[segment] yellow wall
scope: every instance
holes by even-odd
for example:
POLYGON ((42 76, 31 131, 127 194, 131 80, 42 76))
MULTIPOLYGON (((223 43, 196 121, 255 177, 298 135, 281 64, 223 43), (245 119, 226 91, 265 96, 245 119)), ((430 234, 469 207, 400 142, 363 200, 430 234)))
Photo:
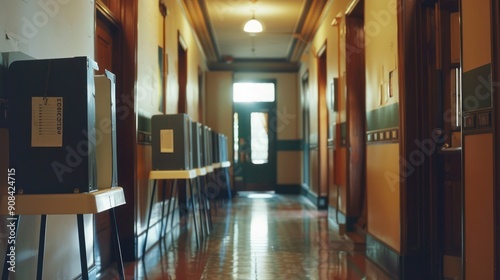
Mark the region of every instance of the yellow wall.
MULTIPOLYGON (((494 204, 493 199, 494 195, 493 174, 493 137, 491 133, 464 136, 463 144, 464 154, 464 177, 465 199, 465 263, 466 279, 493 279, 494 275, 494 204)), ((486 0, 473 1, 469 0, 462 0, 462 30, 463 72, 491 63, 490 12, 490 1, 486 0)))
POLYGON ((233 154, 233 105, 232 101, 233 73, 226 71, 213 71, 207 73, 206 80, 206 99, 205 103, 206 113, 206 124, 216 131, 224 134, 228 136, 229 159, 233 159, 232 152, 233 154))
POLYGON ((461 20, 462 24, 462 37, 463 73, 483 65, 491 63, 490 13, 490 1, 486 0, 461 0, 462 10, 462 16, 461 20))
MULTIPOLYGON (((181 2, 174 0, 167 0, 165 3, 169 10, 165 25, 166 29, 166 50, 168 58, 168 71, 166 107, 168 113, 177 113, 178 87, 178 79, 177 72, 178 58, 177 59, 178 32, 182 37, 187 45, 188 67, 188 79, 186 91, 187 99, 187 112, 193 120, 201 120, 198 116, 198 70, 205 72, 207 71, 205 57, 186 17, 183 7, 178 4, 181 2)), ((157 7, 158 2, 152 2, 148 4, 157 7)), ((149 2, 147 1, 139 1, 139 5, 142 2, 149 2)))
MULTIPOLYGON (((372 111, 398 102, 399 98, 397 83, 397 17, 395 0, 383 0, 381 1, 365 1, 365 44, 366 66, 366 112, 372 111), (393 71, 393 97, 388 97, 387 90, 389 83, 389 71, 393 71)), ((399 175, 399 144, 375 144, 367 146, 367 153, 366 157, 367 167, 366 186, 367 190, 368 221, 367 222, 368 232, 397 251, 401 250, 401 239, 399 175)))
POLYGON ((157 3, 152 3, 148 1, 138 1, 138 36, 137 59, 137 85, 136 102, 139 114, 149 118, 155 114, 163 114, 162 110, 160 110, 162 94, 162 89, 161 76, 158 59, 158 46, 162 46, 161 37, 159 37, 162 33, 162 24, 161 15, 157 3))
POLYGON ((465 151, 464 157, 465 163, 465 174, 464 178, 465 194, 465 266, 466 275, 465 279, 494 279, 494 212, 493 201, 494 197, 493 184, 493 156, 492 152, 493 138, 492 134, 480 134, 465 137, 464 147, 465 151))
MULTIPOLYGON (((393 104, 399 101, 397 82, 397 17, 395 0, 386 0, 382 1, 365 1, 366 79, 366 110, 369 111, 393 104), (381 84, 387 87, 389 83, 389 73, 393 69, 393 97, 382 96, 380 89, 381 84)), ((368 232, 397 251, 401 248, 400 227, 399 156, 399 147, 398 143, 370 145, 367 149, 367 176, 368 212, 368 232), (388 181, 387 176, 393 179, 388 181)), ((345 37, 345 10, 350 1, 333 1, 323 17, 321 25, 313 40, 310 48, 304 57, 307 61, 300 70, 299 77, 309 70, 311 118, 311 143, 317 143, 317 96, 318 92, 317 77, 316 53, 326 42, 327 48, 327 77, 328 85, 334 77, 338 77, 338 112, 334 115, 331 123, 338 124, 346 122, 346 104, 345 79, 346 57, 352 49, 346 48, 345 37), (337 18, 338 26, 331 26, 333 18, 337 18)), ((339 185, 340 204, 339 209, 345 213, 346 201, 346 149, 340 146, 340 136, 338 132, 335 136, 336 149, 335 160, 335 171, 328 170, 333 173, 335 183, 339 185)), ((313 191, 318 189, 317 182, 318 165, 313 161, 317 160, 316 153, 311 152, 311 183, 313 191)), ((330 188, 330 195, 336 194, 337 189, 330 188)))
MULTIPOLYGON (((206 90, 204 107, 206 111, 205 120, 205 124, 217 131, 227 136, 228 148, 228 157, 229 161, 233 162, 233 147, 234 143, 233 138, 233 106, 232 99, 233 73, 228 71, 212 71, 206 73, 205 92, 206 90)), ((233 175, 233 164, 229 169, 231 179, 233 175)))
MULTIPOLYGON (((340 77, 339 70, 339 44, 338 40, 339 34, 339 28, 331 25, 332 20, 344 10, 349 1, 345 0, 331 1, 327 6, 320 20, 320 26, 312 41, 311 46, 306 51, 303 56, 301 69, 298 76, 302 77, 307 70, 309 74, 309 83, 310 143, 314 146, 319 145, 318 132, 318 77, 317 60, 318 52, 326 45, 326 56, 327 60, 326 65, 327 70, 326 77, 326 91, 327 97, 331 92, 331 84, 334 78, 340 77)), ((318 149, 310 151, 310 190, 317 194, 321 192, 332 193, 327 188, 327 183, 320 187, 320 180, 318 156, 318 149)), ((338 114, 332 114, 327 117, 331 120, 330 125, 338 124, 340 115, 338 114)), ((328 165, 327 172, 332 172, 334 166, 328 165)), ((339 106, 339 113, 341 114, 345 107, 339 106)), ((339 78, 339 90, 343 87, 339 78)), ((335 141, 340 142, 339 135, 335 141)), ((327 162, 328 158, 325 158, 323 163, 327 162)), ((341 197, 345 202, 345 195, 341 197)), ((345 112, 343 115, 345 122, 345 112)), ((334 177, 330 177, 332 181, 334 177)), ((342 100, 337 103, 342 103, 342 100)), ((345 184, 344 187, 344 192, 345 194, 345 184)))
POLYGON ((277 154, 277 184, 290 185, 297 185, 301 184, 302 180, 301 173, 301 166, 300 162, 301 158, 300 155, 300 151, 279 151, 277 154))
POLYGON ((397 251, 400 251, 401 245, 400 202, 399 175, 399 162, 396 160, 390 160, 390 155, 399 152, 399 144, 372 145, 367 146, 367 199, 368 209, 367 213, 368 217, 367 229, 369 233, 393 248, 397 251))
POLYGON ((138 1, 138 53, 137 96, 139 113, 148 116, 158 111, 159 100, 156 96, 161 88, 161 81, 158 77, 158 45, 165 45, 166 64, 165 68, 167 77, 166 86, 166 113, 170 114, 177 113, 178 93, 179 88, 178 81, 178 49, 179 35, 187 45, 188 80, 186 90, 187 112, 194 122, 199 120, 198 111, 198 70, 206 71, 206 66, 204 54, 200 49, 195 36, 187 19, 184 15, 183 8, 176 0, 165 1, 169 11, 165 21, 166 34, 164 43, 162 43, 163 29, 163 19, 159 11, 158 2, 138 1))

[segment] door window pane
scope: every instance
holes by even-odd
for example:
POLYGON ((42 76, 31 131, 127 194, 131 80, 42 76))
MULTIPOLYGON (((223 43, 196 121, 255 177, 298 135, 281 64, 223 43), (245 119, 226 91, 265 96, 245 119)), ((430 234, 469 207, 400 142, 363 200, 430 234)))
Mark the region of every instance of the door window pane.
POLYGON ((246 102, 274 102, 275 98, 275 83, 233 83, 233 101, 237 103, 246 102))
POLYGON ((268 114, 260 112, 252 112, 251 115, 251 160, 253 164, 264 164, 268 162, 269 135, 268 134, 268 114))

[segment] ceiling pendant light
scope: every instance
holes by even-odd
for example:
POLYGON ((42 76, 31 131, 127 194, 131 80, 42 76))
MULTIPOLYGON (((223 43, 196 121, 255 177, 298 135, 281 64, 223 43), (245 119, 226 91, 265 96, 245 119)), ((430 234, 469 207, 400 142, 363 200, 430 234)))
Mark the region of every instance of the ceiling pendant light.
POLYGON ((255 15, 253 11, 252 12, 252 19, 248 20, 245 24, 243 30, 248 33, 259 33, 263 31, 263 27, 261 23, 257 20, 255 19, 255 15))

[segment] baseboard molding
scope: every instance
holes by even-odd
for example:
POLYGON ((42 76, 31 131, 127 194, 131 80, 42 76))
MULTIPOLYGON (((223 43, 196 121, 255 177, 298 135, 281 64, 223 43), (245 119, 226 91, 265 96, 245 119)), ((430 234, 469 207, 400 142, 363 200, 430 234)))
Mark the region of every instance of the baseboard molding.
POLYGON ((317 202, 318 211, 319 210, 328 210, 328 197, 326 196, 319 196, 317 202))
POLYGON ((366 256, 374 263, 381 268, 387 273, 391 276, 391 279, 401 279, 401 270, 402 256, 372 235, 368 233, 366 235, 366 256))
MULTIPOLYGON (((98 268, 95 263, 91 265, 88 269, 88 273, 89 279, 96 279, 98 271, 98 268)), ((80 274, 80 277, 82 277, 82 274, 80 274)))
POLYGON ((308 187, 303 184, 302 187, 301 194, 311 201, 316 207, 319 210, 328 210, 328 197, 326 196, 319 196, 316 194, 310 191, 308 187))
POLYGON ((315 193, 311 192, 307 186, 303 184, 302 187, 301 192, 302 196, 306 197, 316 208, 317 206, 317 196, 315 193))
POLYGON ((419 280, 422 279, 434 279, 435 275, 433 273, 428 254, 424 251, 413 250, 408 254, 402 255, 392 248, 369 233, 366 233, 366 255, 368 259, 388 274, 391 279, 419 280))
POLYGON ((278 194, 292 194, 297 195, 301 194, 301 190, 302 186, 298 184, 277 184, 275 188, 275 193, 278 194))
POLYGON ((337 211, 336 207, 328 206, 328 218, 331 224, 337 227, 340 225, 345 225, 346 223, 346 217, 344 213, 340 211, 337 211))

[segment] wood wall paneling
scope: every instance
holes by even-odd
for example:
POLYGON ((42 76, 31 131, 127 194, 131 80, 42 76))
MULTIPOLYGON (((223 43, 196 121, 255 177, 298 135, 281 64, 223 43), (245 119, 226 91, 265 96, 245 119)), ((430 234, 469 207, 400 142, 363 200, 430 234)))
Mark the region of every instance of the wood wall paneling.
POLYGON ((121 47, 121 53, 120 53, 122 64, 121 71, 117 71, 117 136, 118 176, 119 184, 124 190, 127 204, 117 208, 116 212, 118 223, 122 252, 124 261, 136 260, 138 252, 136 244, 136 234, 135 230, 136 226, 135 212, 136 206, 135 202, 136 198, 136 139, 137 135, 136 126, 136 115, 134 103, 136 74, 137 28, 138 5, 136 0, 130 1, 120 1, 119 14, 118 18, 121 25, 121 32, 119 35, 119 43, 121 47))
POLYGON ((399 140, 400 152, 400 180, 401 218, 401 253, 408 259, 404 263, 403 276, 414 277, 422 279, 428 279, 440 272, 432 269, 438 267, 437 252, 432 252, 433 248, 438 248, 432 241, 437 240, 435 227, 435 223, 430 212, 435 209, 435 199, 432 198, 431 189, 436 184, 432 182, 431 172, 433 159, 426 156, 420 164, 412 164, 410 159, 420 150, 414 139, 427 139, 438 122, 432 118, 433 107, 437 103, 430 94, 435 92, 436 87, 435 36, 435 24, 433 12, 435 6, 427 7, 419 1, 405 1, 401 0, 397 3, 400 10, 398 14, 398 47, 399 51, 398 62, 400 98, 400 136, 399 140))
MULTIPOLYGON (((346 78, 347 88, 347 162, 348 169, 347 182, 347 217, 357 219, 361 214, 364 205, 365 181, 365 162, 366 154, 365 139, 366 135, 365 122, 365 62, 364 39, 364 19, 359 17, 351 16, 346 16, 346 44, 348 48, 358 47, 361 51, 357 52, 351 52, 347 50, 346 78)), ((360 2, 361 8, 363 10, 363 2, 360 2)))

